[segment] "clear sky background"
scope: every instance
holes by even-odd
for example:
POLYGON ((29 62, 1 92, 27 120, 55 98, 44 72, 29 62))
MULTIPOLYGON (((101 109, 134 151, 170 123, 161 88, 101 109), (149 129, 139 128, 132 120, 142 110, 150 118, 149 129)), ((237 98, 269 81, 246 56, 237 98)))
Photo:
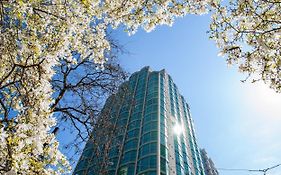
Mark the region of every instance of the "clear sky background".
MULTIPOLYGON (((145 66, 149 66, 154 70, 160 70, 165 68, 177 85, 181 93, 187 100, 191 107, 191 111, 195 124, 199 145, 207 150, 208 154, 213 160, 217 168, 234 168, 263 169, 281 163, 281 94, 276 93, 261 82, 253 84, 239 82, 247 76, 238 72, 236 66, 228 67, 224 58, 217 56, 218 52, 214 42, 208 39, 207 31, 210 17, 207 15, 203 16, 189 16, 176 20, 173 27, 163 26, 158 27, 152 33, 147 33, 141 30, 134 35, 129 37, 126 33, 118 30, 115 34, 119 40, 131 54, 121 55, 120 60, 121 65, 128 71, 132 73, 139 70, 145 66)), ((257 175, 263 173, 219 171, 221 175, 257 175)), ((269 172, 268 175, 281 175, 281 167, 269 172)))

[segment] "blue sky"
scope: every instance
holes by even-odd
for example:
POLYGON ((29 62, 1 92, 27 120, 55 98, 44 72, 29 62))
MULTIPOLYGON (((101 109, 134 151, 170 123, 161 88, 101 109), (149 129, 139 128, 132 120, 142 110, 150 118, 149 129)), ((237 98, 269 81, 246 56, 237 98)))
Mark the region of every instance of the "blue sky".
MULTIPOLYGON (((227 66, 224 58, 217 56, 218 51, 213 41, 209 40, 206 31, 208 30, 209 16, 189 16, 176 20, 173 27, 163 26, 157 28, 153 32, 147 33, 141 30, 134 35, 129 37, 126 33, 118 30, 115 34, 119 40, 131 54, 121 55, 120 60, 121 65, 128 71, 132 73, 148 65, 154 70, 160 70, 165 68, 172 77, 181 92, 190 104, 200 146, 205 148, 210 156, 214 161, 217 167, 226 168, 238 168, 261 169, 272 166, 281 162, 281 94, 276 93, 261 82, 253 84, 239 82, 247 76, 238 72, 236 66, 227 66)), ((240 172, 219 171, 221 175, 257 175, 262 173, 240 172)), ((281 175, 281 166, 273 171, 269 171, 268 175, 281 175)))

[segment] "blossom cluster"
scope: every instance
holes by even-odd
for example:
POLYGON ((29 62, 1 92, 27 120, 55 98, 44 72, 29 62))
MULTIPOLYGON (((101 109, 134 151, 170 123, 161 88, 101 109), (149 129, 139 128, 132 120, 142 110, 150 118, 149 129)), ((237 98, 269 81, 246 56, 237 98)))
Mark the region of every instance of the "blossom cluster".
POLYGON ((213 4, 213 9, 212 22, 210 25, 211 38, 216 41, 217 45, 220 50, 220 55, 225 55, 229 64, 239 64, 240 71, 248 74, 253 77, 253 81, 262 80, 270 85, 270 87, 278 92, 281 92, 281 17, 280 13, 281 9, 281 3, 277 1, 266 1, 262 0, 252 1, 239 0, 235 1, 232 1, 227 7, 220 4, 213 4))

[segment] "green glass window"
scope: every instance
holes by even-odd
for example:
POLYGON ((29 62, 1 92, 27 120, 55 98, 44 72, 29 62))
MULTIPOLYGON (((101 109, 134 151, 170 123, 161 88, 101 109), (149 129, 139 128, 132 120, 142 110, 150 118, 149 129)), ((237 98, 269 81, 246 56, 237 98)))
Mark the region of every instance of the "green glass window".
POLYGON ((152 105, 146 106, 145 111, 146 114, 149 113, 158 111, 158 104, 156 104, 152 105))
POLYGON ((164 136, 166 135, 161 132, 160 135, 160 140, 161 144, 166 144, 167 140, 166 136, 164 136))
POLYGON ((152 155, 154 156, 148 156, 139 160, 138 165, 138 172, 145 171, 143 170, 151 169, 155 168, 155 170, 157 166, 157 162, 156 155, 152 155))
POLYGON ((122 158, 121 163, 122 164, 124 164, 131 161, 135 161, 136 159, 136 150, 132 150, 132 151, 125 152, 125 153, 122 158))
POLYGON ((141 111, 143 107, 143 105, 141 104, 135 104, 134 106, 134 110, 137 111, 141 111))
POLYGON ((132 139, 128 141, 125 143, 124 149, 126 150, 135 149, 137 148, 138 140, 139 139, 132 139))
MULTIPOLYGON (((118 156, 119 152, 118 146, 115 146, 111 147, 111 148, 109 152, 109 156, 112 157, 118 156)), ((112 145, 116 145, 118 144, 114 144, 112 145)))
POLYGON ((153 92, 152 90, 152 93, 148 93, 146 98, 149 100, 150 99, 159 97, 158 96, 158 92, 153 92))
POLYGON ((143 145, 140 149, 140 157, 142 157, 149 154, 156 154, 157 152, 157 144, 155 141, 154 143, 150 143, 143 145))
POLYGON ((158 121, 152 121, 148 123, 146 123, 143 127, 143 133, 145 133, 149 131, 157 130, 158 121))
POLYGON ((166 173, 168 169, 168 163, 166 159, 161 157, 160 162, 160 170, 162 173, 166 173))
POLYGON ((150 113, 145 115, 143 120, 144 124, 154 120, 157 120, 158 119, 158 115, 157 112, 152 112, 154 113, 150 113))
POLYGON ((128 130, 135 129, 135 128, 139 128, 140 126, 140 120, 135 120, 131 122, 130 122, 128 126, 128 130))
POLYGON ((139 128, 135 129, 134 129, 127 132, 127 138, 129 138, 138 137, 139 135, 139 128))
POLYGON ((146 133, 142 136, 141 142, 142 144, 153 141, 157 140, 157 131, 154 131, 146 133))
POLYGON ((133 121, 138 119, 139 121, 141 118, 141 113, 139 112, 137 113, 132 113, 130 120, 133 121))
POLYGON ((158 99, 156 98, 152 98, 154 99, 150 99, 146 102, 146 106, 147 105, 157 104, 158 103, 158 99))
POLYGON ((126 125, 127 123, 127 118, 123 118, 125 119, 118 120, 117 125, 121 127, 126 125))
POLYGON ((169 157, 168 156, 168 151, 167 147, 164 146, 166 145, 161 144, 160 147, 160 155, 165 158, 169 157))
POLYGON ((135 98, 135 99, 139 101, 143 100, 144 96, 144 92, 140 92, 142 93, 136 93, 135 98))

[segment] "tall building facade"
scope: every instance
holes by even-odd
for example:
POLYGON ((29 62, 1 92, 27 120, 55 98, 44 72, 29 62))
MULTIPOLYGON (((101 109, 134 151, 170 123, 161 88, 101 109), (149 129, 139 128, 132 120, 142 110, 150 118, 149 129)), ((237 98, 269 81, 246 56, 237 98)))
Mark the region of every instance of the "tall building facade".
POLYGON ((85 147, 78 163, 74 171, 74 175, 93 175, 98 174, 121 175, 205 175, 202 161, 200 151, 198 146, 193 123, 188 105, 170 76, 164 70, 158 71, 152 71, 149 67, 145 67, 139 71, 132 74, 128 81, 121 85, 118 93, 110 97, 106 102, 104 109, 108 115, 108 120, 111 124, 103 124, 100 128, 93 131, 93 141, 90 138, 85 147))
POLYGON ((219 175, 219 173, 217 169, 216 169, 214 164, 212 160, 210 159, 212 158, 209 158, 206 151, 204 150, 206 149, 200 149, 202 159, 205 173, 205 175, 219 175))

